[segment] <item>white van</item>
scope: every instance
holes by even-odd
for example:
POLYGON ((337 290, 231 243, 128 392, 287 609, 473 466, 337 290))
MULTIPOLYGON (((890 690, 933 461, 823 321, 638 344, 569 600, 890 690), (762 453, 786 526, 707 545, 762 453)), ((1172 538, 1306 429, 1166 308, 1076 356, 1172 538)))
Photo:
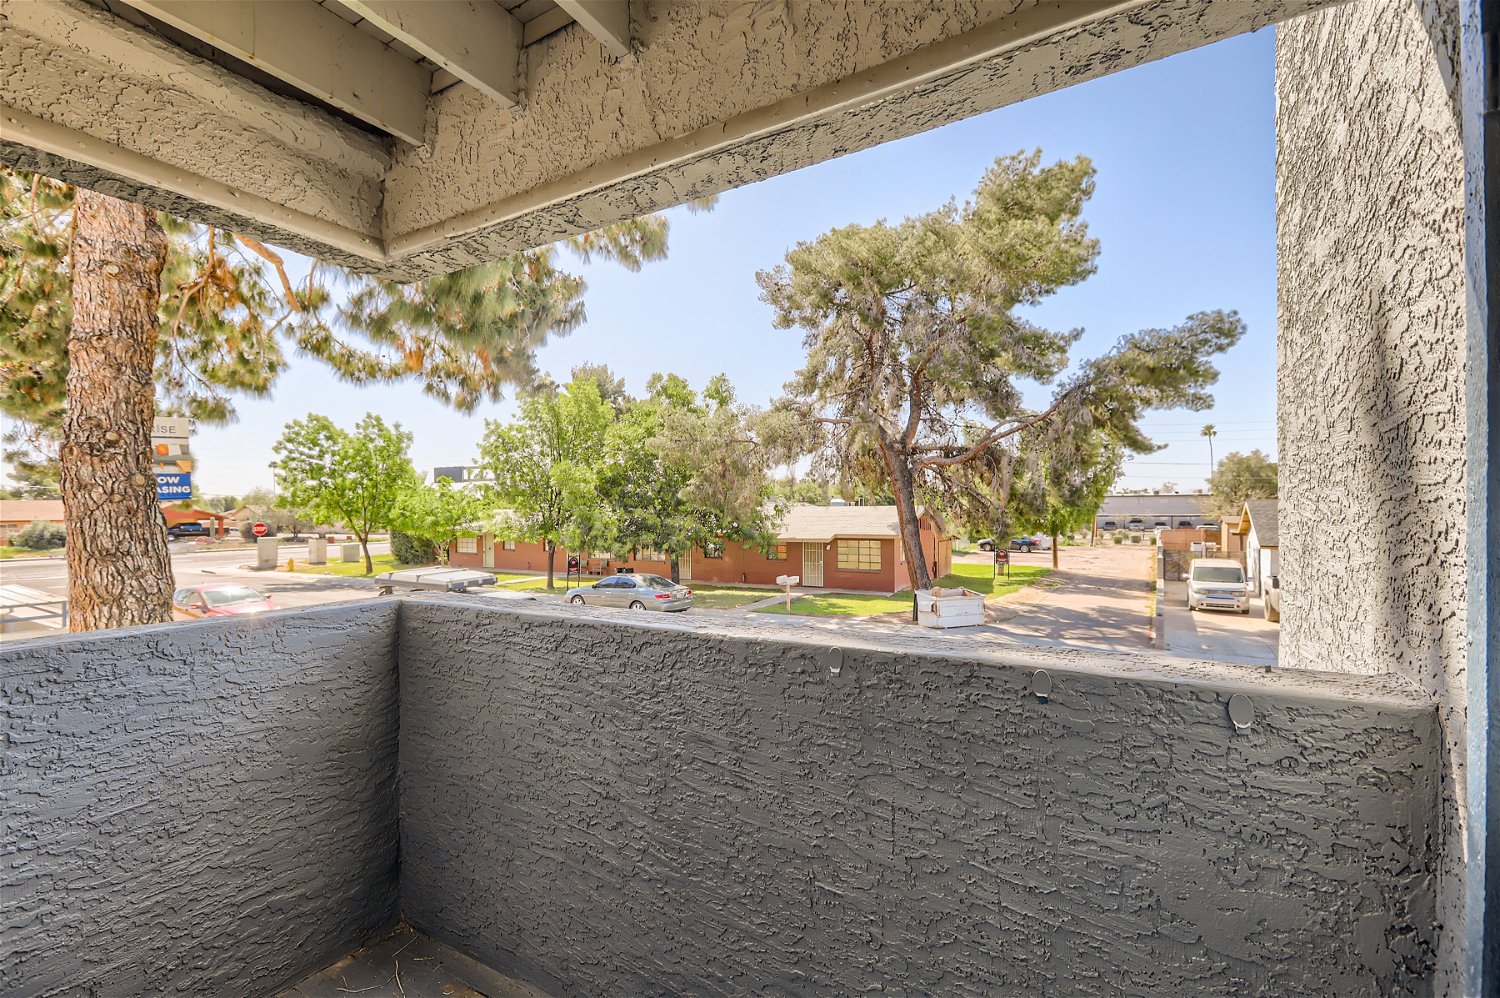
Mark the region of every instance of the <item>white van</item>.
POLYGON ((1227 559, 1200 558, 1192 562, 1188 581, 1187 604, 1190 610, 1208 609, 1231 610, 1246 614, 1250 612, 1249 592, 1244 570, 1238 562, 1227 559))

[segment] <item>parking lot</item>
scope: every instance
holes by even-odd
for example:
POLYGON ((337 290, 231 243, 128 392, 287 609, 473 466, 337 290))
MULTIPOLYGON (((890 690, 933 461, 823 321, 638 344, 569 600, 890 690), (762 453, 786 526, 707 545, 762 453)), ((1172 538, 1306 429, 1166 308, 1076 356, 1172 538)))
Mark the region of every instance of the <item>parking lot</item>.
MULTIPOLYGON (((247 567, 255 561, 255 550, 250 547, 235 550, 208 552, 198 550, 189 541, 170 544, 175 585, 179 587, 231 582, 250 586, 266 594, 281 608, 306 606, 371 596, 378 591, 372 582, 328 576, 259 572, 247 567)), ((60 596, 67 594, 67 571, 64 559, 58 558, 0 560, 0 577, 6 583, 60 596)), ((38 625, 7 625, 0 634, 0 640, 11 640, 60 633, 60 628, 38 625)), ((289 557, 302 561, 308 556, 306 546, 283 545, 279 555, 283 562, 289 557)), ((387 553, 388 545, 372 545, 372 553, 387 553)))

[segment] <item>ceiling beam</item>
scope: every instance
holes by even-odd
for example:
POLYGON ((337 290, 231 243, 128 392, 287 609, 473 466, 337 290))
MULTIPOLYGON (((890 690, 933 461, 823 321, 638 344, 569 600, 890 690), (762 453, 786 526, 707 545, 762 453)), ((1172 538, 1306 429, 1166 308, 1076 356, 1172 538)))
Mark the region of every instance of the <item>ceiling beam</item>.
POLYGON ((524 29, 518 19, 491 0, 342 0, 343 5, 419 52, 446 71, 508 107, 518 103, 518 64, 524 29))
POLYGON ((130 5, 261 69, 362 120, 415 145, 424 142, 426 106, 431 84, 431 73, 312 0, 286 0, 268 5, 248 0, 129 0, 130 5))
POLYGON ((630 25, 628 0, 557 0, 558 6, 601 42, 610 53, 617 57, 626 56, 630 51, 630 25))

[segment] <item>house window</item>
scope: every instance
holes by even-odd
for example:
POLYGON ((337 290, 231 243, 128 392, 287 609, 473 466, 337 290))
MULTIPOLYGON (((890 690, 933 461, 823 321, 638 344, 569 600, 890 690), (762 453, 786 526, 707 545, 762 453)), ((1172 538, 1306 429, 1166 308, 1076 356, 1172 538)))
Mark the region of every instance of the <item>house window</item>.
POLYGON ((473 536, 460 536, 458 539, 458 553, 463 554, 476 554, 478 550, 477 543, 477 538, 473 536))
POLYGON ((766 556, 768 560, 786 560, 786 544, 779 544, 771 547, 766 556))
POLYGON ((842 570, 875 571, 881 569, 881 542, 877 540, 839 540, 837 544, 837 567, 842 570))
POLYGON ((649 549, 637 551, 637 558, 642 561, 651 562, 667 562, 670 560, 666 553, 662 551, 649 549))
POLYGON ((507 540, 503 542, 503 550, 508 551, 516 551, 516 542, 512 540, 507 540))
POLYGON ((722 542, 707 542, 702 547, 703 553, 705 558, 717 559, 724 557, 724 547, 722 542))

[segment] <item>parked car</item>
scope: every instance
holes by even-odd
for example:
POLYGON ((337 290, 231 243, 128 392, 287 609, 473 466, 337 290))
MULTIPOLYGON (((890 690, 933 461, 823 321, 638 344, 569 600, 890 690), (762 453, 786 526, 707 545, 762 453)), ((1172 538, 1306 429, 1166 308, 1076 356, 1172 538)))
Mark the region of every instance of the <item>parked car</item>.
POLYGON ((984 538, 977 541, 977 546, 980 551, 991 552, 995 550, 995 542, 993 538, 984 538))
POLYGON ((1153 525, 1153 528, 1158 529, 1162 529, 1169 528, 1170 525, 1168 521, 1164 520, 1156 520, 1153 525))
POLYGON ((1280 622, 1280 605, 1281 595, 1278 575, 1271 575, 1266 580, 1263 593, 1263 609, 1265 618, 1271 622, 1280 622))
POLYGON ((1248 615, 1250 611, 1249 591, 1243 567, 1234 560, 1203 558, 1192 562, 1188 580, 1187 605, 1190 610, 1214 609, 1235 611, 1248 615))
POLYGON ((212 536, 209 529, 199 522, 184 522, 167 527, 168 538, 175 539, 206 537, 212 536))
POLYGON ((1112 531, 1118 529, 1118 525, 1116 521, 1108 520, 1103 522, 1101 529, 1107 531, 1112 531))
POLYGON ((637 610, 654 610, 672 612, 686 611, 693 605, 692 589, 655 574, 618 574, 601 579, 592 585, 575 590, 568 598, 569 603, 580 605, 612 606, 637 610))
POLYGON ((270 599, 258 591, 242 585, 221 583, 179 589, 173 594, 173 608, 193 618, 252 614, 278 608, 270 599))
POLYGON ((1010 550, 1028 553, 1034 550, 1050 550, 1052 545, 1051 539, 1043 536, 1024 536, 1011 539, 1008 546, 1010 550))

